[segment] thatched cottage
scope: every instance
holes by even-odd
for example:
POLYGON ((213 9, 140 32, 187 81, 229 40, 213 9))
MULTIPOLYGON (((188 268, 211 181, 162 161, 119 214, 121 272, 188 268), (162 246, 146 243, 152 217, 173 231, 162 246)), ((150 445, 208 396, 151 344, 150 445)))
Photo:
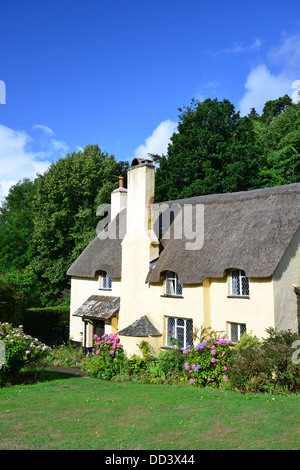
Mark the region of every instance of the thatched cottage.
POLYGON ((128 355, 140 353, 138 345, 142 339, 148 341, 156 352, 171 346, 170 337, 177 339, 183 349, 193 341, 193 331, 205 326, 223 332, 235 343, 244 332, 251 332, 260 338, 265 337, 267 328, 299 330, 300 314, 300 183, 244 192, 201 196, 153 205, 155 168, 151 161, 134 159, 128 172, 128 189, 123 188, 122 179, 119 188, 111 194, 111 220, 107 228, 99 233, 68 270, 71 284, 70 340, 87 348, 92 346, 93 334, 118 333, 128 355))

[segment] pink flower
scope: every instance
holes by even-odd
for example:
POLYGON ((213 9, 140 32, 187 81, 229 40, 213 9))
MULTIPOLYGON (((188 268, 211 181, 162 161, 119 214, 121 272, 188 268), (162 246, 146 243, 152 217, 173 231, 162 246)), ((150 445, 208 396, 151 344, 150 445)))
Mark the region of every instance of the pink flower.
POLYGON ((212 350, 211 353, 213 355, 217 354, 216 353, 216 350, 212 350))
POLYGON ((190 379, 191 386, 194 382, 196 381, 194 379, 190 379))
POLYGON ((98 356, 100 354, 100 350, 97 350, 96 353, 98 356))
POLYGON ((207 381, 211 381, 211 377, 210 379, 208 376, 207 381))
POLYGON ((114 353, 113 349, 112 351, 111 349, 110 354, 113 355, 114 353))
POLYGON ((224 366, 223 369, 225 372, 227 370, 226 366, 224 366))
POLYGON ((223 377, 224 382, 225 381, 226 381, 228 377, 225 375, 223 377))

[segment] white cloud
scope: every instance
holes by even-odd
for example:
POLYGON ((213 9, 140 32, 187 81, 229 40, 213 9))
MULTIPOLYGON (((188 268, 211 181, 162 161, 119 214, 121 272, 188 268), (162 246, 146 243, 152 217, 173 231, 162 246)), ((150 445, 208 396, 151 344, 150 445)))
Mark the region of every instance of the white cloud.
POLYGON ((264 63, 252 68, 246 79, 245 86, 246 91, 239 103, 239 108, 242 115, 248 114, 251 108, 255 108, 258 113, 261 113, 264 106, 267 101, 275 99, 287 94, 294 99, 296 86, 297 87, 300 76, 300 35, 288 36, 284 34, 279 44, 275 47, 271 48, 266 57, 264 63), (276 68, 276 72, 272 72, 274 65, 276 68))
POLYGON ((62 153, 66 154, 70 149, 68 145, 65 142, 54 139, 51 139, 51 142, 53 146, 56 150, 61 150, 61 154, 62 153))
POLYGON ((38 129, 42 131, 42 135, 33 137, 27 132, 20 130, 15 130, 0 124, 0 203, 8 194, 10 187, 24 178, 28 178, 32 180, 39 174, 43 174, 49 167, 52 161, 56 160, 60 156, 68 152, 69 148, 65 142, 54 138, 55 134, 49 127, 42 125, 34 125, 31 130, 33 131, 38 129))
POLYGON ((208 51, 207 54, 211 55, 215 57, 216 57, 222 54, 235 54, 246 53, 258 50, 261 46, 262 45, 262 41, 258 38, 256 38, 252 43, 248 45, 244 45, 243 43, 236 43, 226 48, 220 50, 216 52, 208 51))
POLYGON ((256 39, 255 41, 248 46, 245 46, 240 43, 237 43, 232 46, 228 48, 226 48, 220 51, 219 53, 232 54, 243 53, 248 52, 259 49, 261 47, 262 43, 263 42, 259 39, 256 39))
POLYGON ((32 131, 33 130, 39 129, 45 132, 46 134, 51 135, 55 135, 52 129, 47 126, 43 125, 41 125, 37 124, 32 127, 32 131))
POLYGON ((242 116, 248 114, 251 108, 255 108, 258 113, 260 114, 266 102, 270 100, 276 99, 286 94, 290 94, 291 90, 292 82, 290 77, 287 77, 285 73, 281 73, 277 75, 274 74, 263 64, 252 69, 246 80, 245 87, 247 91, 239 103, 239 107, 242 116))
POLYGON ((292 70, 296 70, 300 73, 299 67, 300 61, 300 33, 292 36, 288 36, 284 34, 280 44, 276 47, 271 48, 268 57, 271 62, 278 64, 286 69, 292 70))
POLYGON ((159 155, 166 154, 171 135, 177 130, 177 123, 170 120, 167 120, 160 123, 153 132, 151 136, 147 137, 145 140, 145 144, 137 147, 134 153, 135 157, 140 158, 149 158, 149 154, 157 154, 159 155))

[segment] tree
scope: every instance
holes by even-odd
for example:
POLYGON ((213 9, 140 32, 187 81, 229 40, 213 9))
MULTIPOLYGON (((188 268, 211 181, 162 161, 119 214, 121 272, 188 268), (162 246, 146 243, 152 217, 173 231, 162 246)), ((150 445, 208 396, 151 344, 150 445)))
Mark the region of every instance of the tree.
POLYGON ((35 192, 35 186, 33 182, 28 179, 24 179, 10 188, 9 193, 0 209, 0 272, 10 271, 16 269, 24 269, 29 263, 33 254, 32 238, 33 224, 33 199, 35 192))
POLYGON ((287 94, 275 100, 271 100, 266 102, 261 116, 261 120, 267 125, 269 125, 272 121, 272 120, 278 116, 283 112, 289 107, 292 105, 292 100, 287 94))
POLYGON ((282 111, 267 124, 263 122, 257 124, 257 140, 265 156, 265 162, 260 171, 261 186, 273 186, 293 183, 300 181, 300 104, 291 104, 282 111))
POLYGON ((110 202, 110 192, 117 187, 119 175, 126 176, 127 162, 117 162, 113 156, 101 151, 97 145, 89 145, 82 151, 67 155, 51 165, 47 172, 36 179, 36 193, 33 204, 34 214, 33 242, 35 251, 30 266, 42 282, 42 300, 46 305, 55 304, 64 290, 69 286, 69 280, 66 274, 67 269, 96 235, 97 218, 96 214, 97 206, 101 203, 110 202))
POLYGON ((239 112, 235 111, 234 106, 227 100, 222 101, 208 99, 203 102, 192 100, 191 105, 180 110, 179 121, 177 132, 172 135, 166 156, 155 156, 159 166, 156 172, 156 200, 159 201, 190 197, 206 194, 238 191, 252 189, 258 186, 259 153, 256 143, 253 120, 250 116, 241 118, 239 112))

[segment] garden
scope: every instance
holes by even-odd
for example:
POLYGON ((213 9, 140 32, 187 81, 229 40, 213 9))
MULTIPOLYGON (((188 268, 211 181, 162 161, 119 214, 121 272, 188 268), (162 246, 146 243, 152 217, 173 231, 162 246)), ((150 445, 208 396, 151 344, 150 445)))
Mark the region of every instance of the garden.
POLYGON ((51 347, 25 333, 22 325, 14 327, 7 322, 0 324, 0 342, 6 355, 3 361, 0 356, 0 387, 14 385, 29 376, 31 380, 38 380, 40 370, 50 366, 76 368, 82 370, 88 377, 117 382, 135 382, 147 384, 155 384, 184 385, 203 388, 205 387, 226 389, 242 393, 261 392, 276 394, 297 394, 300 390, 300 369, 295 350, 299 335, 288 331, 275 332, 271 327, 266 338, 260 340, 256 337, 245 333, 237 344, 233 344, 223 336, 216 334, 208 336, 208 331, 203 329, 195 335, 194 344, 182 351, 171 337, 174 348, 163 350, 155 357, 148 342, 142 340, 138 345, 142 354, 127 357, 117 334, 98 336, 94 334, 94 345, 91 353, 85 355, 81 349, 76 348, 68 342, 51 347))

